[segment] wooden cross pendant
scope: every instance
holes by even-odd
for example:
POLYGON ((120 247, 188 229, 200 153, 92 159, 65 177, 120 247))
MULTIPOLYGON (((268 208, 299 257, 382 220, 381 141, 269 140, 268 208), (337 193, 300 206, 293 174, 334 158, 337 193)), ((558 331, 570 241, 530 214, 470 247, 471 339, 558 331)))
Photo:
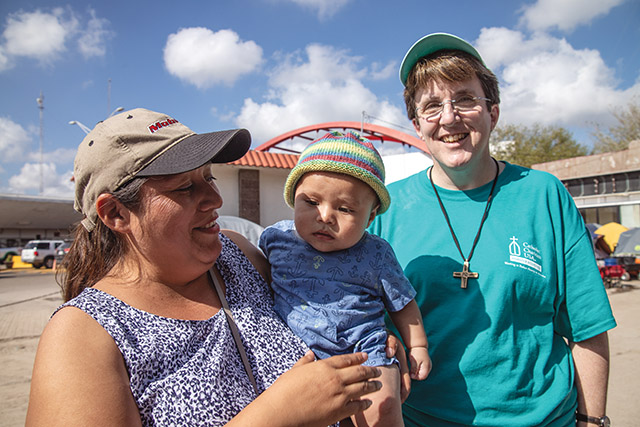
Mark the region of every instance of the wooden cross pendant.
POLYGON ((456 278, 460 278, 461 280, 461 288, 467 288, 467 280, 470 278, 478 278, 479 274, 476 272, 470 272, 469 269, 469 262, 465 259, 463 266, 463 270, 460 272, 453 272, 453 277, 456 278))

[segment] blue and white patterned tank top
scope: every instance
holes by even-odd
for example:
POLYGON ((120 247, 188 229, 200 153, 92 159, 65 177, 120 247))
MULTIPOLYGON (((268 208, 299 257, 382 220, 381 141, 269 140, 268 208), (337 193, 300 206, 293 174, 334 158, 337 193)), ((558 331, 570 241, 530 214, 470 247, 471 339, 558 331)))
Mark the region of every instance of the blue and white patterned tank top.
MULTIPOLYGON (((223 425, 250 403, 256 396, 243 365, 222 309, 208 320, 182 320, 162 317, 139 310, 100 290, 87 288, 80 295, 63 305, 77 307, 93 317, 113 338, 122 354, 129 374, 131 391, 139 409, 143 426, 218 426, 223 425)), ((260 392, 266 389, 304 354, 306 347, 279 318, 273 310, 273 302, 268 286, 239 248, 224 235, 219 235, 224 246, 216 264, 226 284, 226 296, 236 321, 260 392)))

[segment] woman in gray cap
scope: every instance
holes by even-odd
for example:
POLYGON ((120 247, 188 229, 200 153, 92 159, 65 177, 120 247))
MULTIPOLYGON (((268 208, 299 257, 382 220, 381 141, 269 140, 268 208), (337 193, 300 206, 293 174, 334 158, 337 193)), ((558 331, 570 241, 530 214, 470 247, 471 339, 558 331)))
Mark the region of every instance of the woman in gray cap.
POLYGON ((84 215, 67 258, 64 292, 66 302, 55 313, 40 338, 33 374, 26 425, 193 425, 200 426, 239 425, 328 425, 366 408, 371 402, 362 396, 379 388, 378 369, 361 365, 367 356, 361 353, 340 356, 317 362, 301 341, 277 318, 266 281, 268 267, 256 248, 236 233, 221 234, 216 220, 222 201, 211 172, 211 163, 233 162, 250 148, 250 133, 244 129, 197 134, 169 116, 138 108, 115 116, 97 125, 79 146, 74 169, 76 191, 75 208, 84 215))

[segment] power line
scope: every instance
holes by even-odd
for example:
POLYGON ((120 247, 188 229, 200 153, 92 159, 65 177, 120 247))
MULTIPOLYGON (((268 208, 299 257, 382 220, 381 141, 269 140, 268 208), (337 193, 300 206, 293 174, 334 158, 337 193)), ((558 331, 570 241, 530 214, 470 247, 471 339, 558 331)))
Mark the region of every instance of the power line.
POLYGON ((415 130, 413 128, 409 128, 405 126, 391 122, 385 120, 378 117, 373 116, 363 111, 362 114, 363 120, 361 121, 366 121, 370 122, 371 121, 367 119, 374 119, 380 122, 382 122, 386 124, 412 132, 415 130))

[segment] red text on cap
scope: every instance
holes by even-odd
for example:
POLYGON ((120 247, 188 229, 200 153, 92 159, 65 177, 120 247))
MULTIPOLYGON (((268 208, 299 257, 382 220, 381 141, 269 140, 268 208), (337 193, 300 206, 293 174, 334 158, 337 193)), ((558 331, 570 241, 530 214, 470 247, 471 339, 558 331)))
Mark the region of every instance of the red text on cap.
POLYGON ((167 120, 163 121, 159 121, 154 124, 150 125, 148 128, 151 134, 152 133, 153 133, 164 127, 168 126, 172 124, 179 123, 177 120, 171 118, 167 118, 167 120))

